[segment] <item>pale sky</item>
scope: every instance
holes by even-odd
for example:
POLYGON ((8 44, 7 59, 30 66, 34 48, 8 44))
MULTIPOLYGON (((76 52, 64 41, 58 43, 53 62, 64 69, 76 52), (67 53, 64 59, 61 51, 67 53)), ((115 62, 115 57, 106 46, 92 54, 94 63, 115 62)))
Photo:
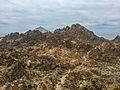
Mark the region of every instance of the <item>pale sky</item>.
POLYGON ((24 32, 30 29, 36 28, 38 26, 42 26, 49 30, 53 30, 52 31, 57 28, 61 27, 61 28, 67 25, 70 25, 74 23, 79 23, 85 26, 92 31, 94 31, 97 35, 106 37, 107 38, 112 38, 116 36, 116 35, 120 35, 120 0, 0 0, 0 34, 3 34, 13 32, 24 32))

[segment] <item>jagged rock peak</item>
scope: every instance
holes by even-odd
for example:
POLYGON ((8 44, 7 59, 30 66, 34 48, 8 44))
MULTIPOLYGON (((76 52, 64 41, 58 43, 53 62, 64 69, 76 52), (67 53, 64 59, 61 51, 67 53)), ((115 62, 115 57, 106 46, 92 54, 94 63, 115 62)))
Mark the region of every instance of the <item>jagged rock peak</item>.
POLYGON ((72 24, 71 27, 71 29, 79 28, 79 29, 84 26, 81 26, 83 25, 78 24, 72 24))
POLYGON ((88 32, 89 30, 83 26, 79 24, 72 24, 71 26, 67 26, 63 28, 59 28, 54 31, 55 32, 59 32, 63 31, 61 32, 66 31, 75 31, 75 30, 79 31, 83 31, 84 33, 84 31, 88 32))
POLYGON ((119 39, 120 39, 120 36, 118 35, 117 35, 114 40, 119 39))
POLYGON ((48 30, 40 26, 40 27, 35 28, 34 30, 38 30, 43 33, 49 32, 48 31, 48 30))
POLYGON ((74 38, 78 38, 84 40, 97 40, 99 42, 107 41, 103 38, 101 37, 99 37, 96 35, 94 33, 83 26, 79 24, 72 24, 71 26, 67 26, 61 29, 56 29, 54 32, 54 34, 59 35, 60 37, 60 35, 65 38, 68 37, 73 39, 74 38))
POLYGON ((118 42, 120 42, 120 36, 118 34, 114 39, 113 41, 118 42))

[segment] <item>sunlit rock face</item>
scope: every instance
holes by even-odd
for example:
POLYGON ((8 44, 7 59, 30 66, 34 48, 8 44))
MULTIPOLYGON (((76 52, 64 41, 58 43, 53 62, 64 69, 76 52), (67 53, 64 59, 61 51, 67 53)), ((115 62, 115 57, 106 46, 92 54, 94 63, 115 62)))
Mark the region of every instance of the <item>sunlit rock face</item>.
POLYGON ((1 38, 0 45, 0 90, 119 90, 120 88, 120 45, 119 36, 118 36, 113 40, 109 40, 102 38, 104 37, 99 37, 80 24, 74 24, 70 26, 67 26, 61 29, 57 29, 53 32, 49 32, 40 27, 34 30, 30 30, 24 33, 12 33, 1 38), (44 31, 46 32, 41 32, 44 31))

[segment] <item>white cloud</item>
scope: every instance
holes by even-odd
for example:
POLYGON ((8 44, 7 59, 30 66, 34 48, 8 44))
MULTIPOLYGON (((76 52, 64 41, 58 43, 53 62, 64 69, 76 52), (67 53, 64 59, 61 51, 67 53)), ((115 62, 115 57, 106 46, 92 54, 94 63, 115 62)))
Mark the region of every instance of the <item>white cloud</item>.
MULTIPOLYGON (((0 0, 0 34, 2 28, 2 33, 4 31, 8 32, 8 29, 15 30, 13 31, 17 30, 19 31, 23 29, 24 31, 26 28, 26 26, 36 26, 41 24, 41 25, 45 26, 49 29, 52 29, 57 27, 62 26, 73 23, 77 22, 82 24, 87 25, 93 28, 93 29, 95 28, 97 30, 94 26, 94 24, 104 23, 111 20, 118 19, 120 20, 120 12, 119 14, 120 6, 120 0, 0 0), (93 26, 93 27, 91 26, 92 24, 93 26)), ((120 23, 120 21, 117 21, 118 24, 115 25, 119 25, 120 23)))

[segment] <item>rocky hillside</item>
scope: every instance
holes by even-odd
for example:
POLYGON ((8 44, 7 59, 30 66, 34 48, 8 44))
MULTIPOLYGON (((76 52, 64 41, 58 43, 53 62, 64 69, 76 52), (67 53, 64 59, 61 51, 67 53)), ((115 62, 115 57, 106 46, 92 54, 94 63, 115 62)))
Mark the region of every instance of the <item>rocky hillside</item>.
POLYGON ((113 40, 111 41, 97 36, 91 31, 90 31, 86 28, 85 27, 78 24, 74 24, 69 27, 70 26, 67 26, 61 29, 57 29, 53 32, 46 31, 44 32, 41 31, 41 27, 34 30, 30 30, 25 33, 19 34, 21 33, 12 33, 2 38, 0 42, 0 90, 120 90, 120 42, 117 37, 113 40))

